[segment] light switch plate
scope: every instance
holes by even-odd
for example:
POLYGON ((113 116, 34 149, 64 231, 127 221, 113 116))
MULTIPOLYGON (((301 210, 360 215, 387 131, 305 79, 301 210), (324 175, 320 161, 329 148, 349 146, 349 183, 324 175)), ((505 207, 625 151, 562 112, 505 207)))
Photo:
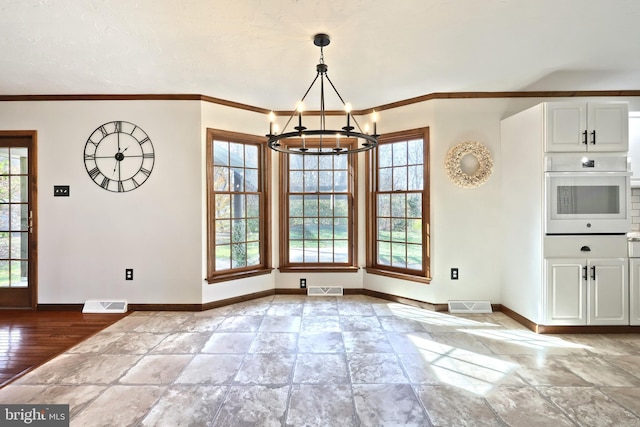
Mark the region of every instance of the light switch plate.
POLYGON ((70 186, 68 185, 54 185, 54 197, 68 197, 70 194, 70 186))

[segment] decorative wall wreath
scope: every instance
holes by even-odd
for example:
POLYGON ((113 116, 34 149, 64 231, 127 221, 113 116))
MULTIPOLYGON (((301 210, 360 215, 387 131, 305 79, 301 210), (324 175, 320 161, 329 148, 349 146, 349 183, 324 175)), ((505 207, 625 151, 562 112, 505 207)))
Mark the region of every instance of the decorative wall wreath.
POLYGON ((445 169, 447 174, 453 183, 462 188, 475 188, 485 183, 489 178, 492 173, 493 163, 490 151, 482 144, 476 141, 464 141, 451 148, 447 154, 445 160, 445 169), (468 174, 463 171, 461 167, 462 158, 467 155, 472 155, 477 161, 479 166, 476 172, 472 174, 468 174))

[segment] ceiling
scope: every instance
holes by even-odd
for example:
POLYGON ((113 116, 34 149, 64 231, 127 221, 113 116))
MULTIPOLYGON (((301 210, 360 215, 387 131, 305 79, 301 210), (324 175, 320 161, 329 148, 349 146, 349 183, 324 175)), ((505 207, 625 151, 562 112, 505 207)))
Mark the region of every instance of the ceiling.
MULTIPOLYGON (((331 35, 331 44, 323 50, 329 76, 344 98, 360 110, 436 92, 572 90, 640 90, 640 1, 634 0, 227 0, 0 0, 0 95, 95 94, 200 94, 269 109, 291 110, 312 81, 321 51, 312 42, 313 35, 321 31, 331 35)), ((327 108, 340 105, 327 95, 327 108)))

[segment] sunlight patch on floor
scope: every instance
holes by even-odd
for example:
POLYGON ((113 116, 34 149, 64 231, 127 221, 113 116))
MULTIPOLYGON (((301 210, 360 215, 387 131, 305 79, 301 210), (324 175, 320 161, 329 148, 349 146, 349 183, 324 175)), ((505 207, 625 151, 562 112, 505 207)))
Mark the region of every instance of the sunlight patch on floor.
POLYGON ((411 340, 419 351, 427 365, 426 368, 430 369, 440 382, 460 388, 475 394, 483 396, 490 392, 494 387, 506 378, 512 372, 520 366, 516 363, 508 362, 489 356, 484 355, 436 342, 418 336, 410 336, 411 340))
POLYGON ((459 331, 494 340, 506 342, 530 348, 541 350, 553 348, 580 349, 587 349, 592 347, 567 341, 559 337, 537 334, 531 331, 525 330, 503 330, 481 329, 459 329, 459 331))

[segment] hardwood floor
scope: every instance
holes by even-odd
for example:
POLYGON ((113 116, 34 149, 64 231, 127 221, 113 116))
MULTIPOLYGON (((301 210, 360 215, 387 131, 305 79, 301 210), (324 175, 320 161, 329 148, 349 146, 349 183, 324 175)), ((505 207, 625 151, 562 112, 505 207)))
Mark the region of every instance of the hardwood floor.
POLYGON ((126 314, 84 314, 80 312, 65 311, 55 312, 48 311, 42 312, 15 310, 0 310, 0 388, 18 377, 49 360, 87 338, 126 316, 126 314))

